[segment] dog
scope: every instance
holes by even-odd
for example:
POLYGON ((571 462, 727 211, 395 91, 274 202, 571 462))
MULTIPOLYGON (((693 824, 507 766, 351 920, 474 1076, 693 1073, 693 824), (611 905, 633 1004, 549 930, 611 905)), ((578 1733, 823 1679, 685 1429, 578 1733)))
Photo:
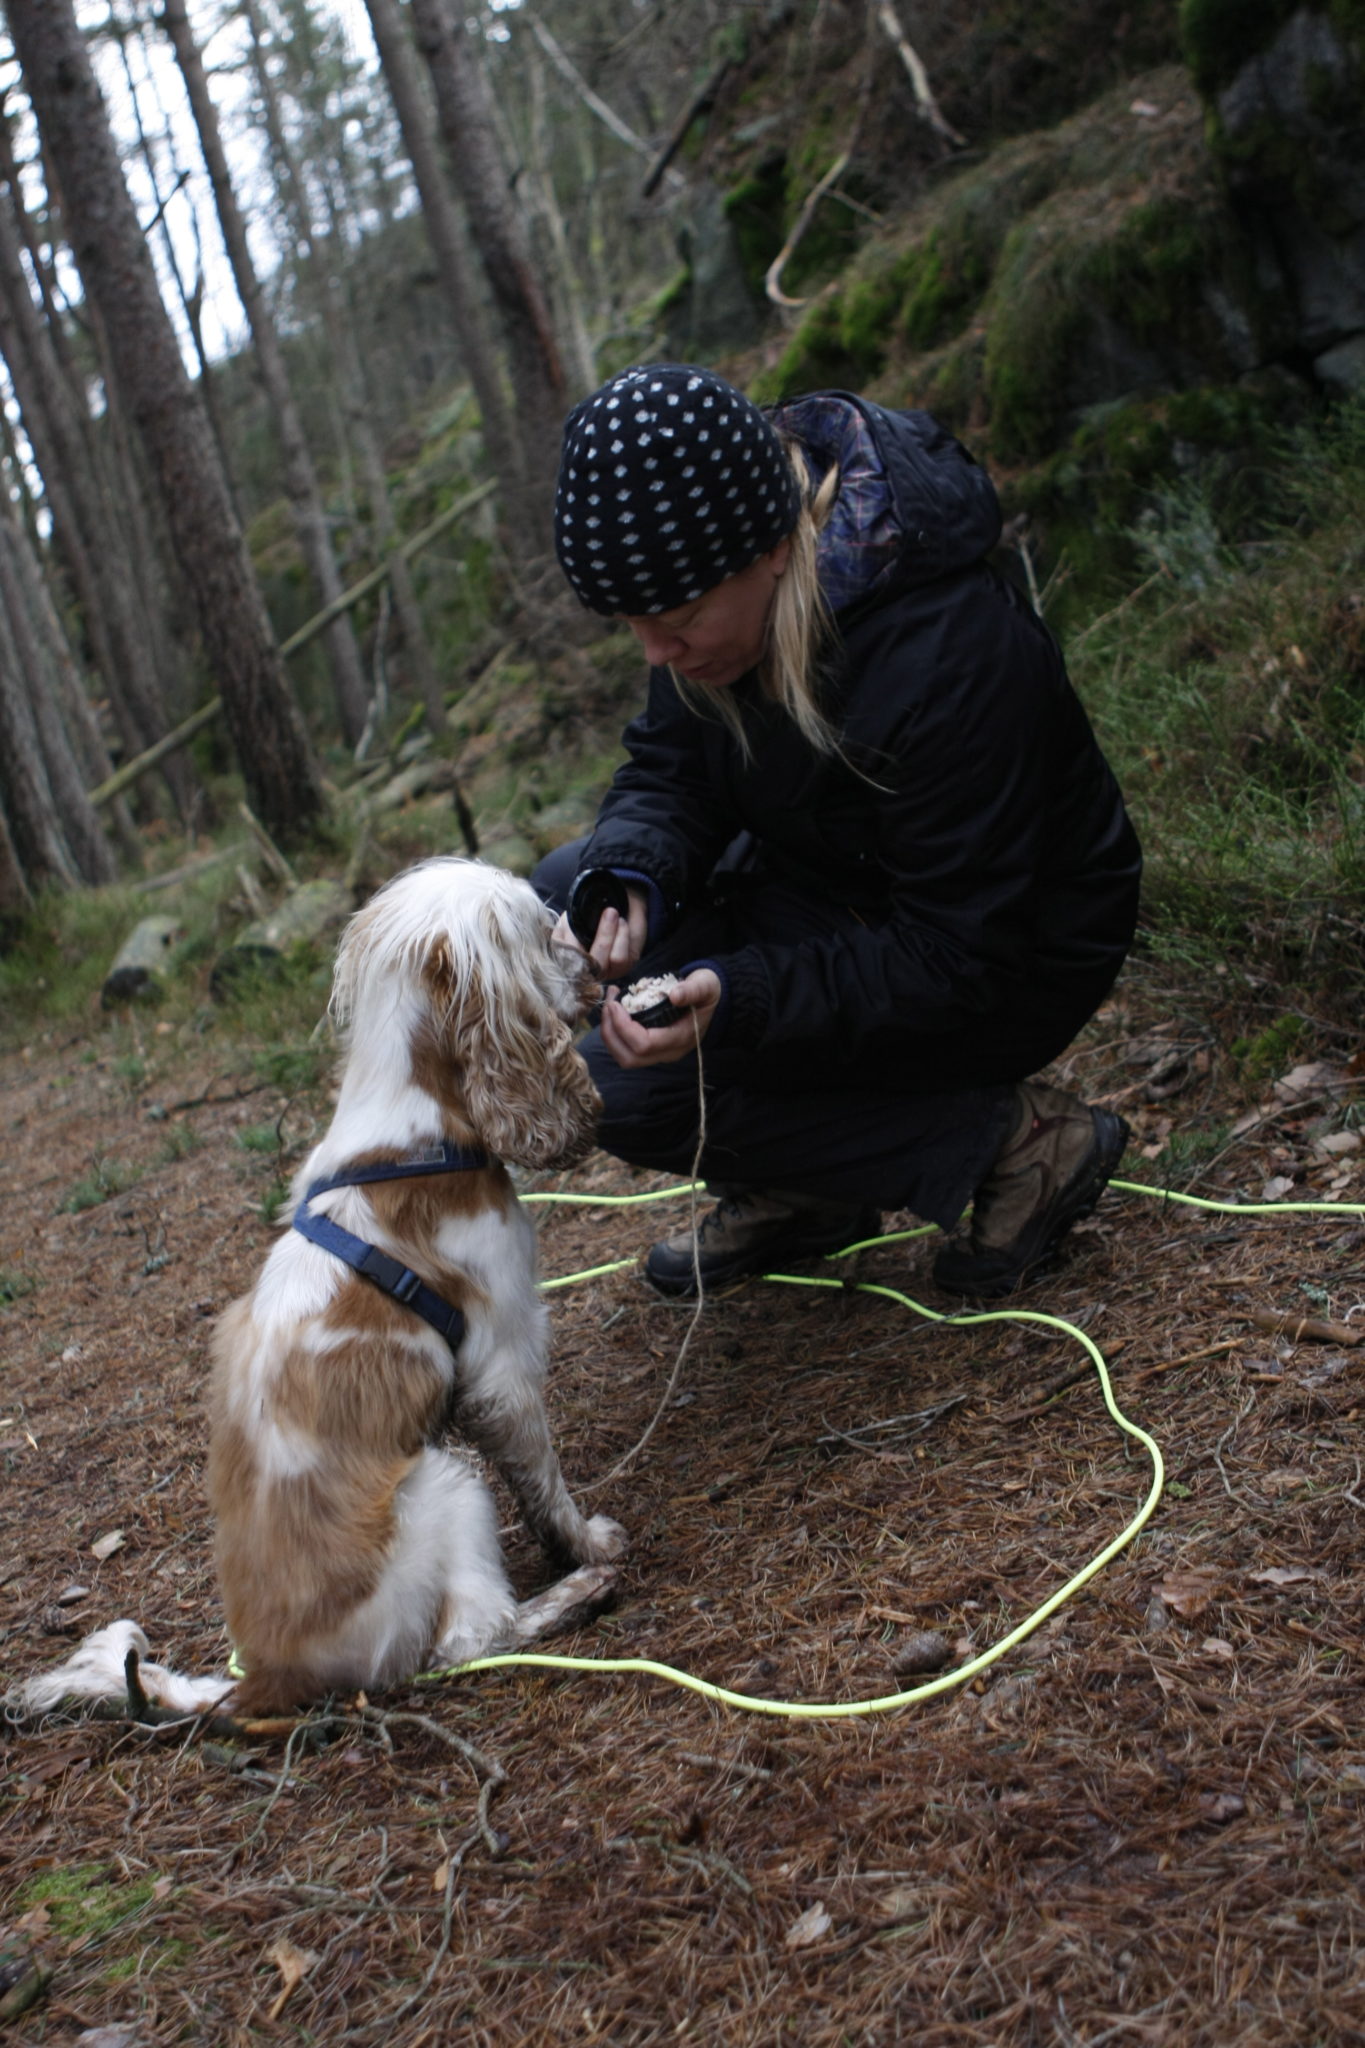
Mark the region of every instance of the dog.
MULTIPOLYGON (((547 1312, 536 1290, 536 1236, 506 1168, 572 1165, 591 1148, 600 1100, 573 1042, 573 1026, 601 993, 583 956, 551 940, 554 919, 526 882, 481 861, 439 856, 399 874, 350 920, 337 953, 331 1007, 346 1045, 333 1121, 294 1181, 292 1227, 272 1249, 252 1291, 226 1309, 214 1333, 207 1479, 224 1616, 244 1677, 196 1679, 144 1662, 138 1676, 148 1699, 179 1712, 281 1713, 336 1690, 383 1690, 431 1662, 454 1664, 526 1643, 607 1605, 625 1532, 605 1515, 586 1519, 566 1491, 546 1417, 547 1312), (439 1440, 452 1422, 500 1469, 544 1550, 578 1568, 536 1597, 518 1605, 502 1560, 494 1495, 471 1462, 439 1440)), ((125 1619, 87 1639, 67 1663, 28 1682, 22 1702, 32 1712, 75 1698, 122 1698, 128 1652, 146 1656, 143 1631, 125 1619)))

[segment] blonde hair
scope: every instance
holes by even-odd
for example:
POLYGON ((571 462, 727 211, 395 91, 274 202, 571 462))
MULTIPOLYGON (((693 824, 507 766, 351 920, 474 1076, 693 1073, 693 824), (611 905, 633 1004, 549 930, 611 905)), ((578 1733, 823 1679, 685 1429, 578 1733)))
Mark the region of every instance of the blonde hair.
MULTIPOLYGON (((784 447, 797 481, 801 501, 796 525, 788 539, 790 550, 786 568, 777 581, 758 673, 762 692, 783 707, 816 753, 840 755, 838 735, 820 707, 821 656, 832 622, 818 579, 818 539, 838 492, 840 473, 836 464, 816 482, 803 450, 788 440, 784 447)), ((673 671, 675 685, 692 710, 721 717, 730 728, 746 761, 752 752, 741 709, 728 690, 708 690, 673 671)))

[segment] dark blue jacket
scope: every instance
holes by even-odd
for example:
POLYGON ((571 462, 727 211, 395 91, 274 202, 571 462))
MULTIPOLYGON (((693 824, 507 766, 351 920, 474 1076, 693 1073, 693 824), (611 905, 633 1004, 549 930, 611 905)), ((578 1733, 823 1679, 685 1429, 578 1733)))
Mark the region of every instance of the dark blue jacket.
POLYGON ((1111 985, 1134 934, 1141 855, 1121 799, 1049 630, 984 560, 999 536, 999 508, 986 472, 925 413, 891 412, 849 395, 825 393, 785 406, 776 418, 811 454, 818 475, 837 460, 841 490, 821 541, 820 578, 838 627, 820 703, 839 736, 844 759, 818 755, 749 676, 733 687, 751 741, 748 761, 726 725, 685 705, 666 669, 651 671, 647 707, 624 734, 629 758, 617 773, 580 864, 648 875, 674 919, 699 899, 722 852, 743 831, 753 835, 759 871, 857 915, 796 945, 744 944, 715 961, 727 988, 723 1043, 766 1051, 836 1049, 839 1059, 912 1055, 918 1041, 1004 1032, 1037 1016, 1083 1022, 1111 985))

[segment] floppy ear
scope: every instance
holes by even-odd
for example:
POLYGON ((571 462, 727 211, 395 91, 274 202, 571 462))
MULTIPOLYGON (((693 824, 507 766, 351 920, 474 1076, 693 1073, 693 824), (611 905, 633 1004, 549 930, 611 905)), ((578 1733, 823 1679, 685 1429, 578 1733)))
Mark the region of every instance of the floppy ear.
POLYGON ((534 1168, 573 1165, 593 1148, 601 1100, 566 1024, 552 1011, 519 1000, 514 1011, 501 1005, 491 1012, 477 991, 467 991, 454 1049, 462 1072, 466 1110, 481 1143, 506 1162, 534 1168))

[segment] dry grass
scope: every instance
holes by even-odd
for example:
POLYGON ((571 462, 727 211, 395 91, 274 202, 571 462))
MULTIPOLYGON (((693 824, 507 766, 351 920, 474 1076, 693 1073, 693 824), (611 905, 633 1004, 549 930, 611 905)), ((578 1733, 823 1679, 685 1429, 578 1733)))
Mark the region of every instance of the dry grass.
MULTIPOLYGON (((920 2048, 1365 2041, 1361 1894, 1365 1771, 1359 1672, 1362 1350, 1257 1333, 1254 1309, 1345 1314, 1365 1296, 1365 1234, 1358 1220, 1211 1217, 1112 1194, 1025 1305, 1081 1323, 1111 1358, 1120 1402, 1161 1441, 1172 1483, 1150 1529, 1042 1631, 969 1688, 885 1718, 794 1723, 725 1711, 653 1679, 511 1673, 413 1688, 246 1741, 105 1719, 10 1730, 4 1757, 1 1913, 54 1974, 12 2037, 54 2048, 97 2026, 130 2028, 137 2044, 277 2039, 412 2048, 458 2038, 488 2048, 531 2042, 916 2043, 920 2048)), ((659 1427, 633 1473, 594 1493, 633 1533, 619 1609, 564 1649, 662 1659, 755 1695, 834 1699, 894 1692, 897 1645, 930 1628, 965 1655, 1019 1620, 1124 1525, 1146 1493, 1146 1460, 1106 1418, 1093 1377, 1058 1388, 1082 1361, 1074 1345, 1024 1325, 938 1328, 873 1295, 750 1285, 707 1307, 659 1427)), ((72 1635, 127 1611, 184 1668, 218 1667, 224 1654, 200 1483, 200 1394, 210 1316, 244 1285, 270 1237, 254 1206, 269 1171, 234 1142, 282 1102, 154 1040, 140 1099, 117 1081, 104 1025, 6 1059, 0 1269, 38 1283, 2 1312, 0 1625, 7 1677, 63 1654, 72 1635), (79 1214, 59 1206, 98 1152, 147 1166, 137 1186, 79 1214), (163 1165, 165 1126, 145 1115, 154 1094, 201 1142, 163 1165), (102 1563, 90 1546, 116 1528, 126 1541, 102 1563)), ((566 1470, 585 1493, 645 1431, 691 1313, 654 1300, 628 1272, 556 1294, 553 1404, 566 1470)), ((1192 1056, 1185 1094, 1144 1107, 1143 989, 1136 980, 1070 1063, 1077 1085, 1122 1101, 1143 1138, 1236 1115, 1216 1068, 1192 1056)), ((1201 1192, 1230 1194, 1297 1170, 1296 1195, 1362 1199, 1362 1178, 1311 1158, 1320 1105, 1280 1113, 1228 1145, 1201 1192)), ((554 1275, 637 1253, 674 1210, 545 1210, 544 1269, 554 1275)), ((935 1305, 929 1241, 861 1254, 857 1271, 935 1305)), ((1195 999, 1151 1009, 1196 1048, 1211 1034, 1195 999)), ((621 1193, 641 1184, 600 1158, 574 1180, 621 1193)), ((514 1575, 528 1591, 543 1568, 515 1534, 514 1575)))

